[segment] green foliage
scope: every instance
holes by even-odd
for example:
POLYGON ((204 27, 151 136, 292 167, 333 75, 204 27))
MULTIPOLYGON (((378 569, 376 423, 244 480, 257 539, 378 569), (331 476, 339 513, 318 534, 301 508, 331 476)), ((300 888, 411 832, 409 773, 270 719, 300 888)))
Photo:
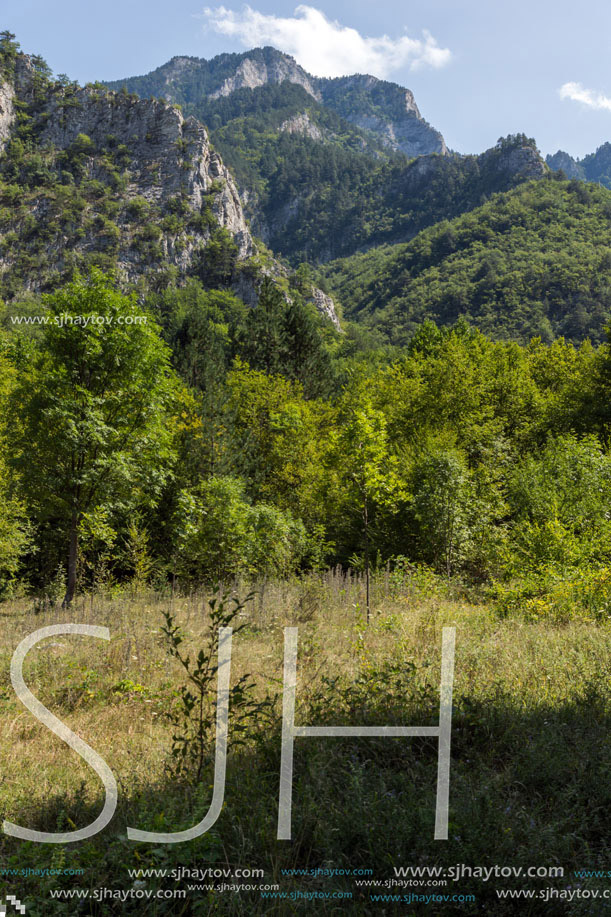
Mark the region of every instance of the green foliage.
POLYGON ((460 561, 466 557, 470 534, 469 520, 473 513, 473 493, 464 459, 456 450, 432 449, 417 459, 412 470, 413 511, 417 533, 424 560, 433 564, 449 577, 455 572, 460 561))
MULTIPOLYGON (((32 58, 34 71, 28 70, 32 92, 18 91, 15 101, 16 125, 0 157, 0 244, 4 265, 0 283, 0 295, 10 301, 26 287, 49 292, 93 266, 113 272, 121 259, 129 262, 150 288, 163 288, 174 270, 182 278, 200 268, 209 286, 226 286, 233 277, 236 251, 231 237, 219 229, 213 210, 214 197, 221 189, 212 185, 201 210, 192 209, 183 192, 159 201, 142 196, 156 183, 160 165, 153 149, 134 165, 132 143, 120 143, 112 136, 78 134, 62 149, 47 142, 43 136, 50 117, 63 119, 67 111, 78 106, 117 105, 116 97, 95 85, 83 91, 65 79, 52 80, 44 65, 32 58), (200 252, 200 262, 175 267, 176 256, 189 244, 200 252), (206 262, 203 250, 211 236, 211 249, 206 262), (133 197, 133 186, 141 189, 143 193, 133 197)), ((188 149, 179 150, 183 168, 190 164, 188 149)))
POLYGON ((10 77, 14 72, 15 63, 20 46, 15 40, 16 35, 7 30, 0 31, 0 71, 5 77, 10 77))
POLYGON ((10 422, 8 416, 8 405, 17 380, 17 375, 9 359, 4 339, 0 337, 0 597, 10 592, 20 568, 21 560, 31 543, 32 533, 25 506, 18 494, 18 482, 12 474, 9 463, 10 451, 10 422))
POLYGON ((526 341, 536 335, 548 342, 561 334, 568 339, 601 341, 611 317, 611 264, 607 250, 611 241, 609 226, 611 196, 606 189, 576 183, 542 180, 521 185, 512 191, 497 196, 473 212, 428 229, 406 245, 380 248, 328 267, 326 274, 347 315, 383 332, 394 343, 407 343, 419 324, 428 318, 441 325, 453 324, 461 316, 495 338, 526 341))
POLYGON ((210 288, 228 287, 234 276, 238 253, 238 247, 227 230, 223 227, 217 227, 211 235, 201 256, 200 267, 196 270, 203 283, 210 288))
POLYGON ((229 396, 227 417, 231 432, 231 451, 235 470, 247 483, 248 493, 253 501, 271 503, 301 519, 309 529, 317 523, 322 523, 327 513, 324 504, 325 473, 324 458, 332 433, 333 415, 328 406, 319 401, 305 399, 301 385, 279 376, 270 376, 237 362, 228 379, 229 396))
POLYGON ((605 187, 611 189, 611 144, 607 142, 597 148, 596 152, 585 156, 580 160, 575 160, 567 154, 560 151, 553 155, 545 157, 549 168, 565 173, 564 177, 599 183, 605 187))
POLYGON ((43 327, 41 339, 28 370, 22 373, 12 397, 12 414, 21 418, 21 428, 16 430, 12 460, 21 474, 25 494, 38 520, 65 532, 71 576, 68 589, 73 591, 79 526, 84 514, 101 505, 117 510, 139 504, 155 504, 172 460, 172 433, 167 424, 175 385, 169 367, 168 351, 160 339, 152 318, 137 306, 135 298, 119 294, 110 281, 94 270, 87 279, 78 279, 45 300, 47 322, 43 327))
POLYGON ((281 576, 292 572, 308 552, 308 541, 303 523, 270 504, 262 503, 251 504, 245 495, 243 483, 232 477, 211 477, 193 490, 180 494, 177 524, 179 543, 178 572, 185 580, 193 582, 226 582, 241 574, 252 576, 281 576))
POLYGON ((269 278, 265 277, 259 291, 257 306, 249 312, 246 318, 239 354, 252 368, 271 374, 281 373, 288 378, 300 382, 308 396, 327 395, 334 384, 334 371, 326 341, 332 333, 325 326, 325 322, 316 312, 315 308, 304 303, 299 295, 294 294, 288 303, 282 290, 269 278))
MULTIPOLYGON (((217 713, 213 687, 219 672, 218 657, 220 629, 232 626, 248 600, 242 601, 225 593, 209 600, 209 619, 204 645, 193 660, 180 649, 185 639, 171 611, 162 612, 166 624, 160 628, 165 638, 169 655, 179 663, 187 677, 187 685, 182 685, 175 693, 176 702, 168 715, 174 730, 171 753, 173 760, 171 771, 173 778, 180 777, 196 784, 200 781, 203 767, 211 756, 215 745, 215 730, 217 713)), ((231 713, 231 745, 238 745, 244 733, 253 722, 261 726, 261 716, 269 706, 269 702, 257 702, 253 696, 254 682, 249 674, 245 674, 229 688, 227 704, 231 713)), ((231 628, 236 635, 246 625, 231 628)))
MULTIPOLYGON (((348 255, 372 245, 407 240, 425 227, 477 207, 493 193, 508 189, 523 180, 523 175, 505 164, 506 154, 525 145, 536 151, 535 141, 520 135, 508 136, 483 156, 432 155, 410 162, 404 154, 392 152, 382 141, 389 123, 405 117, 405 92, 389 82, 346 78, 318 80, 319 102, 302 86, 286 81, 219 95, 217 91, 246 55, 221 55, 211 61, 191 59, 178 78, 169 63, 150 74, 108 84, 114 88, 124 85, 144 96, 165 96, 170 85, 173 99, 208 126, 213 144, 233 171, 241 188, 248 192, 246 210, 256 232, 265 237, 272 249, 287 257, 295 265, 302 261, 323 261, 348 255), (372 130, 361 130, 356 124, 370 123, 372 130)), ((277 66, 277 52, 266 47, 247 52, 249 58, 269 67, 277 66)))

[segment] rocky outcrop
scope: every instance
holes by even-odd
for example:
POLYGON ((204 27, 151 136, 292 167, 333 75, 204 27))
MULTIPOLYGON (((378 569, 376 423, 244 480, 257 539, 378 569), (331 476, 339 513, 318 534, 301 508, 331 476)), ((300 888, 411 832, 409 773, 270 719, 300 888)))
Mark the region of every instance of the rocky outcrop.
POLYGON ((562 170, 567 178, 599 183, 607 188, 611 188, 611 143, 607 142, 599 146, 595 152, 587 155, 580 159, 575 159, 565 152, 559 151, 552 156, 548 155, 545 160, 549 168, 555 171, 562 170))
POLYGON ((586 176, 583 168, 578 161, 577 161, 567 153, 559 150, 553 155, 547 155, 546 162, 549 167, 552 171, 563 171, 568 179, 578 179, 585 180, 586 176))
POLYGON ((403 152, 410 157, 414 157, 436 153, 447 155, 447 149, 444 138, 422 119, 415 115, 408 113, 402 118, 394 120, 386 120, 376 116, 368 114, 353 117, 349 119, 358 127, 375 133, 385 145, 394 150, 403 152))
POLYGON ((421 115, 412 92, 396 84, 381 80, 369 75, 357 75, 319 80, 318 84, 324 104, 358 127, 372 132, 387 146, 395 150, 399 150, 412 157, 436 153, 446 155, 448 151, 443 136, 430 125, 421 115))
POLYGON ((311 295, 308 301, 312 303, 321 314, 332 322, 338 331, 341 331, 341 328, 334 301, 332 297, 316 287, 312 287, 311 291, 311 295))
POLYGON ((214 99, 244 88, 254 89, 269 83, 281 83, 286 81, 302 86, 313 98, 332 109, 354 125, 372 133, 388 147, 404 152, 411 157, 434 153, 447 154, 447 148, 443 137, 423 119, 411 91, 395 84, 380 80, 373 76, 360 74, 334 79, 317 78, 310 75, 289 56, 270 48, 257 51, 256 56, 244 56, 232 76, 226 78, 220 87, 209 94, 209 98, 214 99))
POLYGON ((315 140, 323 140, 323 133, 319 127, 313 123, 308 112, 303 112, 284 121, 280 126, 280 131, 292 134, 301 134, 315 140))
MULTIPOLYGON (((6 297, 12 290, 43 290, 76 267, 97 263, 112 268, 123 281, 132 283, 143 277, 155 284, 155 275, 181 278, 194 274, 242 287, 246 303, 256 304, 258 261, 252 258, 256 251, 232 175, 212 147, 205 127, 194 118, 185 118, 179 107, 158 99, 145 100, 93 86, 47 82, 43 86, 28 56, 18 56, 13 80, 0 84, 0 143, 2 147, 18 127, 14 116, 15 101, 22 103, 28 134, 35 141, 38 160, 44 159, 46 171, 39 188, 30 183, 27 196, 29 214, 16 207, 14 219, 6 218, 0 234, 0 277, 6 297), (37 270, 23 270, 24 259, 37 262, 37 270)), ((271 259, 268 274, 285 277, 286 271, 271 259)), ((326 302, 321 312, 337 323, 337 318, 326 302)))
MULTIPOLYGON (((255 308, 258 302, 261 287, 265 277, 273 277, 274 273, 268 268, 254 270, 250 264, 246 263, 240 266, 232 287, 233 292, 249 306, 255 308)), ((341 325, 333 298, 315 286, 310 286, 309 293, 304 296, 306 302, 313 304, 322 316, 333 324, 337 331, 342 332, 341 325)), ((288 292, 283 293, 286 302, 290 303, 293 299, 288 292)), ((287 276, 285 270, 281 267, 280 272, 287 276)))
POLYGON ((79 88, 68 107, 60 93, 51 100, 44 126, 39 135, 42 144, 60 149, 69 149, 81 134, 90 139, 95 150, 109 146, 126 146, 129 163, 129 181, 126 191, 127 197, 140 196, 153 203, 161 204, 178 195, 185 197, 192 211, 201 211, 212 189, 212 210, 219 224, 230 232, 238 246, 240 259, 248 257, 253 253, 252 239, 244 217, 235 183, 216 152, 211 149, 206 129, 193 118, 185 119, 178 108, 158 100, 139 100, 117 94, 79 88))
MULTIPOLYGON (((315 86, 316 80, 310 76, 296 63, 292 57, 275 52, 267 55, 267 59, 255 59, 248 56, 242 59, 233 75, 225 79, 220 87, 208 95, 213 99, 227 96, 239 89, 254 89, 267 84, 278 84, 287 81, 301 86, 316 99, 320 101, 320 94, 315 86)), ((263 52, 273 51, 275 49, 263 49, 263 52)))
POLYGON ((3 149, 10 136, 13 123, 15 118, 14 104, 14 97, 15 95, 13 86, 8 82, 0 82, 0 153, 3 149))
POLYGON ((201 109, 205 100, 226 97, 241 89, 256 89, 266 85, 288 82, 301 86, 311 97, 361 129, 367 130, 386 146, 402 151, 411 157, 433 153, 447 154, 444 138, 422 117, 411 91, 396 84, 361 74, 331 79, 315 77, 308 73, 290 56, 269 46, 238 54, 222 54, 210 60, 178 56, 145 76, 133 77, 107 84, 115 90, 124 85, 144 97, 155 95, 177 102, 187 99, 194 110, 201 109))
POLYGON ((537 149, 529 143, 505 143, 501 142, 495 147, 478 156, 482 170, 487 168, 501 176, 511 176, 515 182, 532 180, 542 178, 548 170, 546 165, 537 149))

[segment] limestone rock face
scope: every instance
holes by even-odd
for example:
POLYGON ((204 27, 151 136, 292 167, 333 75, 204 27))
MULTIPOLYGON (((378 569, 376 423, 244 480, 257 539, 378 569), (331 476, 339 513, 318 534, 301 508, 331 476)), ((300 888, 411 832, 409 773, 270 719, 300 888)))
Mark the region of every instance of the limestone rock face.
MULTIPOLYGON (((236 244, 238 262, 254 254, 254 243, 244 215, 233 177, 211 146, 205 127, 193 118, 185 119, 179 108, 159 100, 139 100, 126 95, 93 88, 65 88, 52 83, 42 105, 36 101, 32 67, 27 56, 19 56, 13 82, 0 85, 0 141, 4 146, 14 126, 13 100, 17 99, 31 106, 31 117, 39 147, 60 156, 80 142, 85 144, 84 169, 88 180, 108 183, 107 151, 122 150, 124 185, 116 195, 117 201, 129 209, 130 200, 139 199, 155 206, 157 214, 164 214, 174 198, 183 201, 189 213, 196 215, 210 211, 216 223, 228 231, 236 244)), ((170 231, 159 233, 159 243, 164 262, 178 269, 180 275, 186 274, 209 240, 213 226, 204 223, 188 232, 170 231)), ((137 227, 130 225, 121 209, 114 230, 120 234, 116 265, 120 277, 132 282, 144 271, 155 270, 155 264, 142 258, 134 244, 137 227)), ((75 253, 90 251, 101 243, 95 228, 84 232, 74 247, 75 253)), ((62 241, 49 242, 49 257, 56 260, 61 271, 64 257, 62 241)), ((41 188, 40 200, 34 204, 37 218, 43 221, 48 218, 48 201, 41 188)), ((26 285, 33 290, 38 289, 38 279, 27 278, 26 285)), ((4 269, 19 252, 9 252, 4 269)))
POLYGON ((179 109, 158 100, 137 100, 114 93, 98 93, 94 90, 79 89, 72 106, 65 108, 61 96, 51 101, 48 118, 39 136, 43 144, 67 150, 82 133, 90 138, 95 148, 101 148, 109 143, 125 145, 129 152, 129 181, 127 196, 141 196, 152 202, 161 203, 179 194, 186 195, 190 208, 196 211, 200 210, 211 187, 218 188, 211 208, 220 225, 229 231, 238 245, 240 260, 253 253, 252 239, 243 214, 235 183, 216 152, 211 149, 206 129, 193 118, 185 119, 179 109))
POLYGON ((258 60, 247 57, 240 62, 234 74, 230 77, 226 78, 220 87, 208 95, 212 98, 225 97, 242 88, 254 89, 267 84, 277 84, 287 81, 300 85, 311 95, 319 101, 320 95, 315 84, 315 79, 310 77, 290 56, 278 54, 266 60, 258 60))
MULTIPOLYGON (((254 272, 248 262, 240 267, 232 287, 233 292, 250 307, 257 307, 261 286, 265 277, 274 277, 269 268, 264 268, 254 272)), ((332 323, 339 332, 343 332, 333 298, 312 284, 308 291, 301 290, 306 302, 313 304, 321 315, 332 323)), ((286 277, 288 272, 278 264, 278 272, 286 277)), ((292 302, 290 294, 283 293, 286 303, 292 302)))
POLYGON ((358 127, 371 131, 387 146, 413 157, 435 153, 446 155, 448 151, 443 136, 422 117, 411 90, 369 75, 356 75, 331 79, 320 79, 318 83, 324 104, 358 127))
POLYGON ((323 137, 323 133, 319 127, 311 121, 308 111, 301 114, 296 115, 284 121, 280 126, 280 131, 292 134, 301 134, 315 140, 321 140, 323 137))
POLYGON ((586 175, 582 165, 567 153, 559 150, 556 154, 546 156, 546 162, 552 171, 557 171, 562 170, 569 179, 575 179, 586 180, 586 175))
POLYGON ((14 106, 13 104, 15 95, 13 86, 7 82, 0 82, 0 153, 3 149, 10 136, 15 116, 14 106))
POLYGON ((393 149, 402 151, 411 157, 433 153, 447 154, 444 138, 422 117, 411 90, 369 75, 359 74, 336 78, 320 78, 308 73, 290 56, 270 46, 232 55, 222 54, 210 60, 177 56, 148 75, 107 83, 116 90, 124 84, 142 96, 161 95, 171 101, 187 100, 195 107, 204 100, 226 97, 241 89, 255 89, 270 84, 289 82, 300 86, 315 100, 358 127, 372 132, 378 141, 393 149))
MULTIPOLYGON (((185 118, 180 108, 160 99, 146 100, 94 86, 83 87, 48 82, 41 91, 40 79, 27 55, 17 56, 14 78, 0 83, 0 155, 16 129, 15 102, 23 103, 29 129, 50 173, 38 188, 31 185, 28 195, 29 219, 43 229, 44 242, 21 235, 23 213, 5 228, 11 241, 5 245, 0 232, 0 275, 16 290, 43 290, 90 256, 116 271, 119 278, 129 283, 171 270, 179 278, 211 269, 207 247, 219 227, 227 231, 235 248, 234 281, 243 285, 245 302, 256 304, 257 272, 256 247, 243 211, 234 179, 217 152, 212 149, 206 128, 193 117, 185 118), (76 210, 67 218, 62 195, 48 189, 49 180, 61 191, 62 183, 78 190, 76 210), (43 269, 24 273, 20 266, 24 257, 37 258, 43 269), (9 281, 14 272, 19 280, 9 281)), ((283 275, 284 269, 272 259, 269 275, 283 275)), ((327 303, 322 312, 334 320, 327 303)))
POLYGON ((443 136, 423 119, 411 91, 395 84, 380 80, 373 76, 357 74, 334 79, 318 78, 310 75, 289 56, 267 47, 263 50, 264 58, 246 56, 241 60, 232 76, 226 78, 220 87, 208 94, 211 99, 226 96, 242 88, 254 89, 270 83, 290 82, 301 86, 315 99, 336 112, 358 127, 373 132, 387 147, 405 152, 409 157, 434 153, 447 154, 447 149, 443 136))
POLYGON ((337 330, 341 330, 339 319, 336 310, 334 301, 331 296, 316 287, 312 287, 311 296, 309 301, 313 303, 319 312, 333 323, 337 330))
POLYGON ((484 167, 487 163, 494 163, 494 168, 498 173, 514 176, 516 180, 527 180, 538 179, 544 176, 548 170, 545 163, 535 148, 527 143, 505 149, 500 149, 500 155, 495 147, 479 156, 484 167))

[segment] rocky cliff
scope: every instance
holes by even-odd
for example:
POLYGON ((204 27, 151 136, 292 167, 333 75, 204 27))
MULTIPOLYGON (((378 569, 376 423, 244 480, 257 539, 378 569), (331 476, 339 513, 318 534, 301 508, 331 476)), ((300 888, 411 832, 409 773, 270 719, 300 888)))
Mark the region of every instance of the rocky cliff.
POLYGON ((5 299, 25 289, 41 291, 91 263, 114 270, 123 281, 132 283, 144 278, 153 285, 196 275, 210 284, 237 285, 240 272, 245 272, 240 285, 249 284, 256 301, 256 248, 231 174, 211 146, 206 129, 197 119, 184 117, 179 107, 162 100, 142 100, 128 94, 109 91, 99 84, 83 88, 67 82, 54 82, 41 75, 26 55, 18 55, 11 73, 0 80, 0 205, 0 281, 5 299))
POLYGON ((554 171, 563 171, 567 178, 571 179, 586 180, 585 172, 582 166, 572 157, 568 153, 559 150, 553 155, 547 155, 546 162, 550 169, 554 171))
MULTIPOLYGON (((177 107, 158 100, 144 101, 97 87, 83 88, 49 82, 44 94, 28 57, 18 57, 13 78, 0 83, 0 135, 5 151, 2 164, 3 174, 23 180, 25 201, 61 263, 78 261, 78 256, 88 251, 112 252, 119 275, 132 282, 142 271, 173 267, 184 274, 218 228, 226 231, 236 247, 237 262, 252 256, 254 247, 232 176, 211 148, 205 128, 193 118, 185 119, 177 107), (74 233, 64 233, 56 222, 62 216, 55 204, 67 197, 77 198, 81 216, 74 233), (32 174, 32 159, 44 164, 37 183, 32 174), (142 229, 148 237, 156 246, 143 245, 142 229), (20 119, 15 118, 14 101, 19 106, 20 119), (62 238, 68 258, 62 258, 62 238), (58 225, 55 238, 50 228, 58 225), (160 255, 156 266, 154 252, 160 255)), ((21 246, 6 244, 6 236, 23 236, 25 214, 17 214, 13 224, 5 212, 2 266, 5 274, 21 260, 21 246)), ((29 288, 45 287, 45 271, 27 278, 29 288)), ((28 248, 28 237, 21 240, 28 248)))
POLYGON ((606 142, 599 147, 594 153, 586 155, 583 159, 576 159, 563 151, 559 151, 555 154, 546 156, 546 161, 550 169, 555 171, 562 170, 568 178, 598 183, 611 189, 611 143, 606 142))
POLYGON ((233 74, 225 79, 219 88, 208 94, 211 99, 228 96, 239 89, 252 89, 272 83, 277 84, 287 81, 301 86, 311 95, 320 101, 320 94, 316 87, 316 79, 308 75, 290 56, 278 53, 269 55, 262 59, 247 56, 242 59, 233 74))
POLYGON ((254 49, 243 54, 224 54, 210 60, 187 57, 178 57, 149 74, 108 83, 110 88, 119 89, 124 86, 142 96, 160 96, 169 101, 180 102, 195 112, 208 100, 231 96, 235 92, 288 82, 302 87, 315 100, 356 126, 373 134, 388 148, 403 152, 410 157, 434 153, 446 154, 447 150, 443 136, 428 124, 421 115, 410 91, 395 84, 362 74, 332 79, 317 78, 308 73, 290 56, 270 47, 254 49))
POLYGON ((436 153, 446 155, 448 151, 443 136, 422 117, 411 91, 396 84, 381 80, 369 75, 358 74, 341 78, 318 80, 318 86, 323 103, 357 126, 376 134, 385 146, 412 157, 436 153))
POLYGON ((14 102, 14 88, 12 84, 3 80, 0 84, 0 152, 3 150, 10 136, 15 117, 14 102))
POLYGON ((501 182, 510 176, 513 184, 541 178, 547 173, 547 167, 533 141, 522 135, 516 135, 499 141, 496 146, 485 152, 478 157, 480 171, 488 173, 490 179, 494 180, 495 175, 501 182))

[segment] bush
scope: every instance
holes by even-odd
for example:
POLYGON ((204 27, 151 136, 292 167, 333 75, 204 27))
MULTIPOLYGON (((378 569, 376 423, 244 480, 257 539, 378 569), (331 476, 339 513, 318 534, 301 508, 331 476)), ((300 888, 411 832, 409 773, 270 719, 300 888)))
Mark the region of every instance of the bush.
POLYGON ((271 505, 263 503, 251 505, 246 498, 242 481, 231 477, 213 477, 191 491, 183 491, 179 501, 179 574, 192 581, 228 581, 241 573, 251 575, 280 575, 295 569, 308 550, 308 539, 302 522, 271 505))

